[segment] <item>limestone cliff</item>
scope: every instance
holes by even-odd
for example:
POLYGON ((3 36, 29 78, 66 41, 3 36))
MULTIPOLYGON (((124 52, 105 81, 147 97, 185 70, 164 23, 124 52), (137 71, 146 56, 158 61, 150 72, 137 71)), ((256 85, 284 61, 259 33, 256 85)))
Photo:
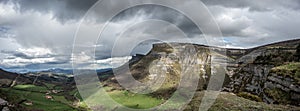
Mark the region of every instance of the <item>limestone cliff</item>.
POLYGON ((265 102, 269 103, 286 104, 291 104, 299 106, 300 104, 300 96, 299 71, 300 67, 298 57, 296 56, 297 46, 300 45, 300 40, 294 40, 292 41, 282 42, 275 44, 268 45, 256 48, 252 52, 245 56, 239 59, 240 65, 234 72, 230 86, 231 90, 237 94, 246 92, 251 94, 247 96, 255 96, 261 98, 265 102))
MULTIPOLYGON (((216 64, 226 63, 227 65, 226 76, 223 85, 223 91, 233 92, 240 96, 257 101, 263 101, 269 103, 288 104, 299 105, 299 81, 298 67, 294 69, 282 69, 278 70, 278 67, 292 63, 298 64, 296 53, 296 47, 300 44, 300 40, 293 40, 271 44, 259 47, 248 49, 231 49, 212 47, 201 45, 181 43, 172 43, 168 44, 162 43, 153 45, 153 49, 146 55, 138 55, 138 57, 133 57, 132 61, 125 65, 114 70, 121 72, 124 74, 133 75, 134 78, 142 83, 145 83, 157 77, 166 77, 166 78, 163 84, 157 91, 152 93, 155 96, 164 97, 168 97, 175 91, 178 86, 178 82, 180 79, 180 74, 182 70, 181 62, 185 61, 186 63, 190 62, 195 73, 200 76, 197 91, 205 90, 214 70, 212 67, 212 56, 220 62, 216 64), (287 77, 286 70, 290 71, 291 74, 287 77), (158 62, 162 62, 163 66, 158 65, 158 62), (127 65, 130 70, 126 70, 127 65), (162 74, 162 70, 165 70, 164 74, 162 74)), ((107 85, 122 89, 115 77, 112 76, 104 82, 107 85)))

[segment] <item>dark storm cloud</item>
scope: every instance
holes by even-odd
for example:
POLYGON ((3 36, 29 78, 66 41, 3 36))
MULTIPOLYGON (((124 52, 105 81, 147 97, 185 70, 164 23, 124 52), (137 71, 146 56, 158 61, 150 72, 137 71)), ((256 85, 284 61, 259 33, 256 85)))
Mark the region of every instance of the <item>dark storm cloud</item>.
MULTIPOLYGON (((0 62, 2 62, 1 66, 36 68, 65 67, 69 67, 71 60, 73 38, 77 28, 80 24, 78 20, 82 18, 87 11, 98 0, 0 0, 0 16, 0 50, 12 50, 12 52, 0 52, 2 56, 0 62), (16 51, 20 48, 25 50, 30 49, 38 52, 29 51, 27 53, 16 51), (51 50, 49 54, 38 54, 45 52, 45 49, 51 50), (43 48, 38 50, 33 48, 43 48), (34 63, 31 59, 36 59, 34 63), (2 13, 4 9, 6 13, 2 13)), ((266 44, 271 42, 300 37, 299 28, 300 23, 299 18, 300 0, 202 0, 210 10, 215 18, 229 46, 235 46, 244 48, 266 44)), ((130 8, 118 14, 111 22, 113 30, 119 31, 125 25, 133 25, 138 22, 149 19, 156 19, 166 21, 177 26, 189 36, 191 37, 195 36, 191 41, 198 41, 195 43, 201 44, 197 38, 195 35, 200 35, 201 33, 195 24, 184 15, 177 11, 163 6, 151 5, 144 5, 130 8)), ((110 58, 111 51, 117 34, 110 32, 106 35, 104 42, 99 43, 99 50, 96 54, 96 60, 100 60, 110 58)), ((109 11, 103 11, 95 10, 92 14, 97 20, 86 27, 103 24, 107 21, 101 19, 110 15, 109 11)), ((132 30, 132 35, 141 36, 150 34, 156 30, 165 31, 158 27, 151 28, 150 26, 141 26, 136 29, 147 28, 140 35, 132 30)), ((160 37, 170 37, 170 39, 179 38, 175 30, 166 30, 160 37)), ((132 56, 136 52, 140 52, 144 50, 149 46, 156 41, 148 41, 141 45, 132 52, 132 56)), ((90 59, 95 53, 91 52, 83 54, 83 61, 91 65, 90 59)), ((93 34, 88 31, 83 33, 87 40, 93 34)), ((107 9, 114 8, 110 6, 117 3, 112 0, 110 5, 104 5, 107 9)), ((80 44, 89 48, 94 45, 93 42, 86 44, 80 44)), ((195 10, 192 14, 201 16, 201 11, 195 10)), ((127 41, 121 41, 130 43, 133 36, 123 36, 128 37, 127 41)), ((177 4, 193 9, 197 9, 185 4, 177 4)), ((104 61, 103 64, 109 64, 109 62, 104 61)), ((123 45, 125 49, 127 44, 123 45)))
POLYGON ((80 19, 91 6, 99 0, 2 0, 0 2, 5 4, 12 3, 15 5, 15 9, 21 12, 34 11, 38 11, 44 13, 53 13, 54 18, 59 20, 59 21, 63 23, 69 20, 76 20, 80 19))
MULTIPOLYGON (((208 5, 219 5, 227 7, 240 8, 249 8, 250 10, 257 11, 266 11, 270 10, 262 5, 261 6, 261 2, 255 2, 255 0, 202 0, 203 2, 204 3, 208 5)), ((262 1, 264 0, 259 0, 262 1)))
MULTIPOLYGON (((23 12, 34 11, 38 11, 44 13, 53 13, 54 18, 63 23, 64 23, 71 20, 78 20, 83 17, 83 16, 92 5, 98 1, 99 0, 4 0, 3 3, 14 3, 16 9, 22 13, 23 12)), ((201 33, 195 24, 189 19, 185 16, 179 12, 169 8, 161 6, 155 5, 140 5, 142 6, 138 6, 131 8, 130 8, 123 12, 115 16, 115 18, 111 21, 114 22, 121 21, 129 19, 135 17, 143 16, 147 16, 148 19, 157 19, 166 21, 172 23, 176 25, 181 29, 188 34, 192 35, 193 34, 201 34, 201 33)), ((103 22, 100 17, 107 14, 101 12, 101 16, 95 15, 95 17, 98 17, 98 21, 103 22)))
POLYGON ((139 5, 141 6, 137 6, 133 7, 121 12, 117 15, 110 21, 115 22, 121 22, 135 17, 144 16, 144 19, 153 19, 165 21, 175 25, 180 29, 188 35, 186 36, 193 37, 194 35, 198 35, 202 34, 200 30, 194 22, 185 15, 178 11, 164 6, 156 5, 139 5))
POLYGON ((271 11, 281 7, 285 8, 296 9, 296 10, 300 9, 300 4, 299 0, 203 0, 201 1, 207 5, 217 5, 232 8, 249 8, 250 11, 271 11))

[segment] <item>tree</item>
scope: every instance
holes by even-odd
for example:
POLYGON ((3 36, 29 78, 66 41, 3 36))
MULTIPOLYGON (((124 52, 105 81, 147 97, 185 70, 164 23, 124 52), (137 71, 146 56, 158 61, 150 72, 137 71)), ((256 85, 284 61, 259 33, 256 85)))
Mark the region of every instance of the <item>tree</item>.
POLYGON ((300 44, 299 44, 296 49, 296 54, 295 55, 298 61, 300 61, 300 44))

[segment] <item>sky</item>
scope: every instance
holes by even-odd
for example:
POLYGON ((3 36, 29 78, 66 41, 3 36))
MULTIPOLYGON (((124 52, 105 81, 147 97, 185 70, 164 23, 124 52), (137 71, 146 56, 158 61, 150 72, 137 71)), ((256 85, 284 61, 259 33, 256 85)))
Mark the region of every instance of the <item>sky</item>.
MULTIPOLYGON (((72 68, 72 49, 76 32, 85 14, 98 0, 0 0, 0 68, 11 70, 22 70, 24 69, 33 70, 55 68, 72 68)), ((227 47, 234 48, 249 48, 280 41, 294 39, 300 39, 300 32, 298 27, 300 26, 300 0, 202 0, 209 10, 214 18, 220 29, 227 47)), ((105 31, 103 38, 95 44, 82 44, 82 47, 96 46, 95 60, 92 53, 81 53, 80 57, 86 64, 81 68, 92 68, 101 69, 105 68, 116 67, 131 58, 130 56, 139 53, 145 54, 150 50, 152 44, 158 42, 157 40, 150 40, 142 42, 132 50, 130 54, 120 53, 112 61, 111 53, 118 35, 121 33, 120 29, 124 26, 131 25, 149 19, 157 19, 168 22, 173 24, 190 36, 193 43, 200 44, 205 44, 204 39, 201 35, 202 33, 192 21, 179 12, 169 8, 161 6, 147 5, 133 7, 121 12, 109 21, 110 24, 108 29, 118 31, 116 32, 105 31)), ((131 42, 137 37, 143 37, 154 36, 161 38, 168 36, 167 41, 172 41, 189 42, 184 40, 180 39, 178 31, 173 28, 169 28, 165 30, 159 30, 152 24, 148 23, 144 23, 128 30, 121 36, 124 37, 120 46, 126 49, 131 42)), ((93 12, 95 13, 89 26, 82 26, 82 28, 105 24, 107 21, 103 20, 104 16, 108 16, 110 14, 93 12)), ((84 34, 87 38, 92 34, 87 30, 84 34)), ((199 10, 194 10, 194 14, 202 15, 199 10)), ((189 7, 189 4, 182 4, 183 7, 189 7)), ((112 4, 117 1, 111 1, 112 4)))

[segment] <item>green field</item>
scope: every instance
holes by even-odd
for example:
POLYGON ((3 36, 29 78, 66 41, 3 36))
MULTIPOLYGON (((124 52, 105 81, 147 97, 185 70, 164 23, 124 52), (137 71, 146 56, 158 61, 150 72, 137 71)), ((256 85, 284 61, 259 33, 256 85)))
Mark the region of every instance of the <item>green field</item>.
MULTIPOLYGON (((30 85, 18 85, 12 88, 1 88, 0 90, 1 94, 6 94, 7 100, 16 104, 23 100, 30 101, 34 104, 32 105, 26 105, 22 102, 20 105, 28 110, 33 110, 56 111, 78 111, 79 109, 84 110, 88 110, 86 105, 82 100, 78 104, 78 108, 76 108, 73 105, 72 107, 73 101, 67 100, 63 95, 59 94, 52 94, 53 99, 45 99, 45 93, 37 92, 32 92, 39 90, 45 91, 45 87, 30 85)), ((228 111, 232 110, 236 111, 243 110, 273 110, 299 110, 299 108, 290 106, 290 107, 278 105, 270 105, 260 102, 251 101, 237 96, 233 94, 229 93, 221 93, 216 101, 209 110, 211 111, 222 110, 228 111)), ((131 108, 140 109, 146 109, 154 107, 163 104, 164 100, 152 97, 148 95, 131 93, 127 91, 116 90, 112 91, 107 92, 110 97, 117 102, 123 105, 131 108)), ((192 101, 187 107, 186 111, 194 109, 198 109, 201 100, 204 92, 197 92, 196 95, 192 101)), ((72 90, 74 91, 67 92, 67 94, 75 96, 80 99, 81 98, 77 90, 72 90)), ((105 88, 108 89, 110 88, 105 88)))
MULTIPOLYGON (((276 105, 272 104, 267 104, 263 102, 261 102, 251 101, 251 100, 240 97, 232 93, 225 92, 221 92, 218 96, 216 100, 213 104, 209 109, 208 111, 299 111, 300 109, 299 107, 293 106, 276 105)), ((191 102, 184 111, 198 110, 202 100, 204 96, 204 91, 200 92, 196 92, 194 97, 191 102)))
POLYGON ((115 101, 127 107, 138 109, 146 109, 154 107, 159 105, 164 101, 160 99, 159 99, 146 95, 142 94, 138 94, 130 93, 126 91, 113 91, 108 93, 115 101))
POLYGON ((104 108, 103 110, 109 108, 107 109, 112 109, 117 108, 121 106, 127 107, 135 109, 146 109, 154 107, 160 105, 163 101, 162 99, 156 98, 146 94, 138 94, 132 93, 128 91, 124 90, 108 90, 112 88, 106 87, 104 89, 104 90, 98 90, 98 91, 86 98, 84 98, 85 102, 92 106, 89 107, 100 107, 100 106, 104 108), (105 89, 107 90, 105 91, 104 91, 105 89))
POLYGON ((35 110, 40 109, 38 110, 53 111, 53 110, 60 111, 74 111, 77 109, 70 105, 74 102, 66 100, 64 96, 54 95, 50 95, 54 98, 52 99, 48 99, 44 96, 46 96, 45 92, 47 92, 47 88, 45 87, 30 85, 18 85, 12 88, 1 88, 1 92, 3 92, 7 97, 9 101, 14 103, 18 103, 21 101, 30 101, 34 104, 32 105, 25 105, 24 103, 20 104, 20 105, 29 109, 30 110, 35 110))
POLYGON ((13 89, 19 90, 30 91, 35 92, 39 92, 44 93, 48 91, 49 90, 45 87, 32 85, 16 85, 18 86, 14 86, 13 89))

